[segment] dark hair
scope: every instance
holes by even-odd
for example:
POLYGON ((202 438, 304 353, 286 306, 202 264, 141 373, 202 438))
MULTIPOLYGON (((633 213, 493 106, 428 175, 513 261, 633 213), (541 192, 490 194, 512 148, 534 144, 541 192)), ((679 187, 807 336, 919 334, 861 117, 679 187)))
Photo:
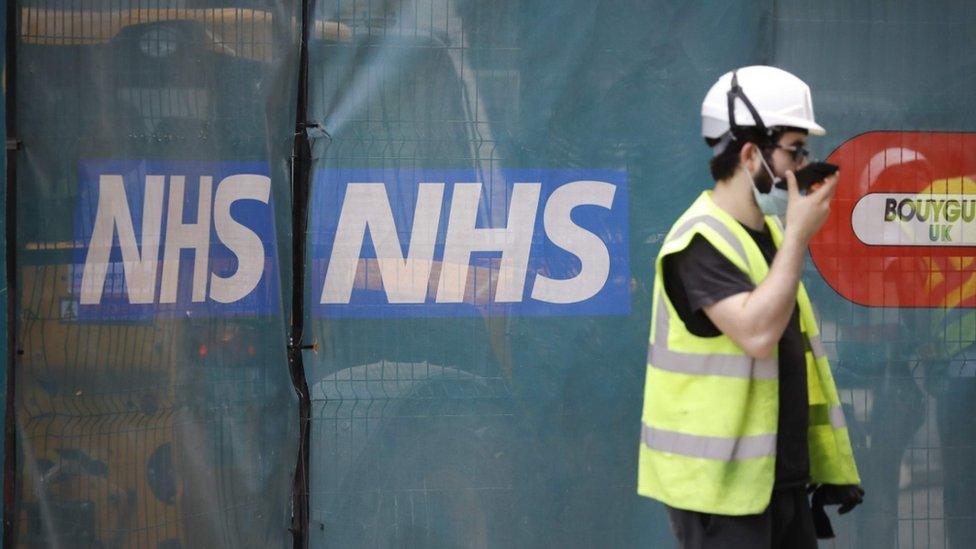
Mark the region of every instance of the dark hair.
MULTIPOLYGON (((764 155, 778 143, 780 138, 784 133, 792 131, 806 133, 806 129, 783 126, 774 128, 772 133, 768 136, 753 128, 744 128, 740 130, 741 137, 736 140, 729 140, 721 153, 710 160, 709 166, 712 177, 716 181, 725 180, 733 176, 739 165, 739 154, 744 144, 750 142, 756 144, 764 155)), ((714 147, 722 142, 723 138, 704 138, 709 147, 714 147)), ((724 137, 728 140, 728 134, 724 137)))
MULTIPOLYGON (((742 130, 742 136, 738 139, 733 140, 726 134, 725 139, 727 143, 721 153, 709 160, 709 166, 712 177, 716 181, 726 180, 732 177, 739 165, 739 154, 746 143, 751 142, 758 145, 762 148, 764 143, 768 148, 769 138, 757 130, 742 130)), ((714 147, 722 142, 723 138, 704 138, 709 147, 714 147)), ((778 131, 774 137, 778 141, 778 131)))
MULTIPOLYGON (((737 141, 731 141, 725 149, 718 155, 711 158, 709 162, 709 166, 712 177, 714 181, 726 180, 732 176, 737 168, 739 163, 738 157, 742 147, 742 143, 737 141)), ((714 147, 714 144, 709 145, 714 147)))

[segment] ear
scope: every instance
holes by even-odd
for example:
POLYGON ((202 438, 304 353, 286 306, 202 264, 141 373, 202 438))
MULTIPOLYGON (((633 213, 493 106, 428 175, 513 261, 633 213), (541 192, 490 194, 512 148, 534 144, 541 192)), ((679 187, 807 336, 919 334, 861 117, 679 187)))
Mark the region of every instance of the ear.
POLYGON ((739 156, 739 162, 740 166, 744 166, 748 171, 752 172, 755 168, 752 164, 753 159, 758 149, 754 143, 746 142, 740 151, 739 156))

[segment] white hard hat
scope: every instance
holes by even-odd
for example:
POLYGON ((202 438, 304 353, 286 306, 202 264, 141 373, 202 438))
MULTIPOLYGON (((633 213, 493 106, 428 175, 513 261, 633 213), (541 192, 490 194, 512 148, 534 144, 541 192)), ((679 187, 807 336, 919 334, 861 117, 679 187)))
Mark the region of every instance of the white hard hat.
POLYGON ((741 68, 722 75, 708 92, 702 104, 702 135, 706 138, 720 138, 730 130, 730 116, 729 99, 734 99, 734 122, 737 127, 756 126, 769 129, 780 126, 803 128, 813 135, 824 135, 826 130, 815 122, 812 100, 809 86, 795 75, 776 67, 756 65, 741 68), (735 96, 729 96, 734 87, 733 74, 742 92, 735 96), (749 108, 750 102, 761 119, 757 124, 749 108))

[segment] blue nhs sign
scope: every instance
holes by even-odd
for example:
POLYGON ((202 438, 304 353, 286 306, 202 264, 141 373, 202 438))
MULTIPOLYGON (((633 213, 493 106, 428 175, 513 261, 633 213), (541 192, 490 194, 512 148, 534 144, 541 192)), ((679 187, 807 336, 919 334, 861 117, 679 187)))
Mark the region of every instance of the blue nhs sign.
POLYGON ((266 163, 188 162, 127 160, 117 161, 86 160, 81 163, 77 212, 74 221, 76 248, 71 291, 76 320, 141 320, 161 316, 252 316, 278 313, 280 300, 277 275, 276 248, 270 180, 266 163))
POLYGON ((609 170, 503 169, 486 172, 471 170, 385 169, 338 169, 319 170, 315 175, 310 216, 310 278, 308 282, 313 314, 319 317, 394 317, 501 315, 609 315, 630 313, 627 178, 625 172, 609 170))

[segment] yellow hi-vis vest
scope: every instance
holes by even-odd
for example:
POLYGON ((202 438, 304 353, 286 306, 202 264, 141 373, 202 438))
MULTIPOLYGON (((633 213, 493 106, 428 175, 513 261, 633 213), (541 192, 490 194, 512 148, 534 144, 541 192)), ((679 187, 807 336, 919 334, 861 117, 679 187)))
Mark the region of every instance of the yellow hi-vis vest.
MULTIPOLYGON (((726 335, 699 337, 688 331, 663 288, 662 259, 687 247, 695 234, 703 237, 757 285, 768 275, 768 265, 757 244, 741 225, 715 204, 707 191, 674 223, 657 258, 653 300, 653 310, 645 387, 639 459, 638 493, 681 509, 728 515, 760 514, 768 506, 774 482, 779 399, 777 356, 761 360, 750 357, 726 335)), ((797 296, 801 328, 806 345, 806 361, 810 412, 808 431, 812 483, 851 484, 860 483, 839 399, 808 296, 801 282, 797 296)), ((776 217, 765 218, 777 248, 784 238, 776 217)))

